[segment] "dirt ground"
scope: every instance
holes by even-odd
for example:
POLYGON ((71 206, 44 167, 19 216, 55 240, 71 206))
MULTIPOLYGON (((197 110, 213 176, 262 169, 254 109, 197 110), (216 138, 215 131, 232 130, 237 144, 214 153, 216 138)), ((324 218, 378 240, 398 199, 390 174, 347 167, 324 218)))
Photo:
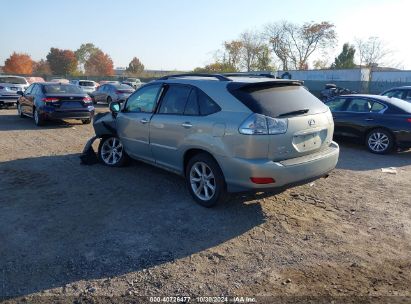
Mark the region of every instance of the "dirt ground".
POLYGON ((341 143, 341 154, 337 169, 326 179, 288 190, 280 195, 235 195, 225 204, 212 209, 201 208, 191 200, 181 178, 170 173, 136 162, 125 168, 108 168, 101 165, 80 166, 79 155, 87 139, 93 135, 92 126, 75 123, 52 123, 40 128, 36 127, 31 119, 18 118, 15 110, 0 110, 0 301, 38 303, 47 301, 74 302, 121 302, 141 296, 191 296, 191 303, 198 296, 240 296, 247 296, 259 303, 321 301, 404 303, 411 301, 411 151, 382 156, 370 154, 364 147, 350 143, 341 143), (382 173, 381 168, 397 167, 397 174, 382 173))

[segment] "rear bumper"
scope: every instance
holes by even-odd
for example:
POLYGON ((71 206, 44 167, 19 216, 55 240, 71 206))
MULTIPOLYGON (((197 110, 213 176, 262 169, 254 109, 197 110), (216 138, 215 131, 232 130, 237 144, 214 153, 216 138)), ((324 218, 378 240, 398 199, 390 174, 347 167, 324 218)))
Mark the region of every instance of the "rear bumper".
POLYGON ((398 131, 394 132, 396 140, 396 145, 401 148, 411 148, 411 131, 404 130, 402 131, 398 131))
POLYGON ((4 96, 0 95, 0 105, 16 104, 19 97, 19 95, 13 96, 4 96))
POLYGON ((237 192, 253 190, 265 191, 282 189, 306 183, 326 175, 335 168, 338 161, 339 153, 339 145, 333 141, 328 148, 319 152, 301 157, 278 162, 267 160, 254 160, 235 158, 223 158, 217 159, 221 166, 225 176, 227 187, 229 192, 237 192), (250 181, 250 177, 270 177, 274 179, 276 183, 264 184, 256 184, 250 181))
POLYGON ((42 112, 41 115, 42 115, 44 119, 51 119, 49 120, 58 119, 92 119, 94 115, 94 109, 89 111, 88 110, 78 111, 62 111, 46 112, 42 112))

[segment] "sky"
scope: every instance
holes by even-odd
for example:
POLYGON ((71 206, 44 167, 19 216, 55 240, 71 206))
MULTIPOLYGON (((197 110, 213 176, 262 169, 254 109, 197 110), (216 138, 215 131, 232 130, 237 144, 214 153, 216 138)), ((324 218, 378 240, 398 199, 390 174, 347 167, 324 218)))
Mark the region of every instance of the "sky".
POLYGON ((393 52, 393 60, 400 68, 411 69, 411 39, 409 39, 409 17, 411 10, 411 0, 310 0, 279 1, 275 0, 119 0, 1 0, 2 13, 0 20, 0 66, 14 52, 28 53, 35 61, 45 58, 51 47, 75 50, 83 43, 91 42, 110 55, 116 67, 126 67, 134 56, 138 57, 147 69, 162 70, 189 70, 210 63, 216 50, 220 49, 224 41, 236 39, 244 30, 260 31, 268 24, 284 20, 296 23, 329 21, 335 25, 338 38, 338 46, 326 56, 331 64, 340 51, 344 42, 353 42, 355 38, 366 38, 372 36, 379 36, 393 52))

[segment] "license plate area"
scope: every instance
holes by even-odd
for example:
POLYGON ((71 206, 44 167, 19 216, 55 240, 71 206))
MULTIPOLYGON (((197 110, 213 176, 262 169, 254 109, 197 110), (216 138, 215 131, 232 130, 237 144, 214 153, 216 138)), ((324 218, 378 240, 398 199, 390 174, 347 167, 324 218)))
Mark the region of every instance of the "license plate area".
POLYGON ((293 138, 293 145, 295 149, 299 152, 305 152, 317 149, 321 147, 324 139, 325 139, 326 135, 326 133, 324 137, 324 130, 322 131, 305 134, 297 135, 296 134, 293 138))
POLYGON ((82 109, 83 107, 82 103, 80 102, 72 101, 68 101, 70 102, 65 102, 61 103, 61 104, 60 108, 63 109, 82 109))

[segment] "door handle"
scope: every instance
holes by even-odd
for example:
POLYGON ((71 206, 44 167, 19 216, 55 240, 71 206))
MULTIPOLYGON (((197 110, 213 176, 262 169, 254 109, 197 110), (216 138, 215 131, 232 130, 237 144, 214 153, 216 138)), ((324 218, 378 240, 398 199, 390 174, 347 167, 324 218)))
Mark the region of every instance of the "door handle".
POLYGON ((143 124, 145 124, 149 122, 148 119, 144 118, 139 121, 143 124))
POLYGON ((182 123, 182 126, 185 128, 191 128, 193 125, 189 122, 184 122, 186 123, 182 123))

